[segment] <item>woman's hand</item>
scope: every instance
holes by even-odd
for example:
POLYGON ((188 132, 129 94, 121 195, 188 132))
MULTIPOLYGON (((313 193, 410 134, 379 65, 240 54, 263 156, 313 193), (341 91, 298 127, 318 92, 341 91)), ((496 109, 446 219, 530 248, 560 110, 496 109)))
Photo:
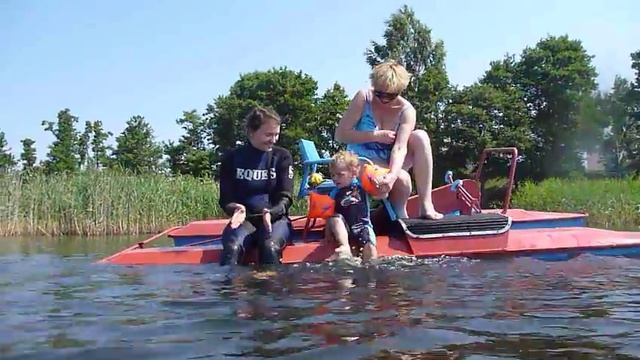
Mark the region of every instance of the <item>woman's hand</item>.
POLYGON ((392 173, 387 173, 387 174, 377 177, 374 180, 375 183, 380 195, 385 195, 389 193, 393 187, 394 184, 397 179, 397 175, 396 175, 392 173))
POLYGON ((235 229, 246 220, 246 207, 240 204, 235 204, 236 207, 230 221, 230 225, 232 229, 235 229))
POLYGON ((268 234, 271 234, 272 230, 271 215, 269 209, 264 208, 262 212, 263 218, 263 223, 268 234))
POLYGON ((395 141, 396 136, 396 132, 395 131, 387 130, 375 130, 373 134, 376 142, 387 144, 393 144, 395 141))

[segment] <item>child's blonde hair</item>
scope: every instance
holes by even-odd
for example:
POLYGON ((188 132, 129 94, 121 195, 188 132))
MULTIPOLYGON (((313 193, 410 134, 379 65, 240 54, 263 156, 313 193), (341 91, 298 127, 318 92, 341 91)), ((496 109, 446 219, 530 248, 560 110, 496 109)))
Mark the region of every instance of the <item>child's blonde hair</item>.
POLYGON ((371 83, 374 89, 385 91, 391 93, 400 93, 406 89, 410 81, 411 76, 406 69, 395 61, 386 61, 374 67, 370 75, 371 83))
POLYGON ((340 151, 333 156, 330 165, 329 163, 329 168, 332 173, 334 173, 338 167, 342 168, 343 167, 347 168, 353 172, 357 173, 359 169, 359 160, 357 155, 352 152, 348 151, 340 151))

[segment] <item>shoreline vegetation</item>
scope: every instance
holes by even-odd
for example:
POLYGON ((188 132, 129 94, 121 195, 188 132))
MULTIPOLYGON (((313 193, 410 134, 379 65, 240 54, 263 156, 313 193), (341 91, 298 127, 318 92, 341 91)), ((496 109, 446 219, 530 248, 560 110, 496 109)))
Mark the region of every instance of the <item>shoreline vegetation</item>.
MULTIPOLYGON (((24 174, 16 173, 0 175, 0 236, 51 236, 74 235, 90 236, 135 235, 156 233, 172 226, 185 224, 191 221, 225 217, 218 205, 218 187, 212 179, 187 176, 168 176, 161 174, 130 174, 112 171, 86 171, 72 174, 24 174)), ((519 184, 513 195, 512 207, 533 210, 567 212, 587 212, 589 226, 621 230, 640 230, 640 181, 636 178, 628 177, 620 179, 548 179, 538 183, 526 181, 519 184)), ((291 210, 292 215, 306 214, 306 199, 296 199, 291 210)))
MULTIPOLYGON (((27 175, 18 173, 0 175, 0 236, 35 235, 51 236, 72 235, 92 236, 149 234, 159 232, 167 228, 198 220, 225 217, 218 204, 218 187, 211 178, 198 178, 187 175, 168 176, 156 173, 144 174, 133 174, 117 171, 84 171, 76 173, 47 175, 36 173, 27 175)), ((293 207, 294 211, 302 212, 299 201, 293 207)))
POLYGON ((562 212, 582 212, 588 214, 587 225, 591 227, 619 230, 640 231, 640 178, 631 176, 621 178, 607 178, 591 179, 583 177, 571 179, 548 178, 538 183, 530 181, 522 182, 514 192, 512 207, 524 208, 532 210, 562 212))

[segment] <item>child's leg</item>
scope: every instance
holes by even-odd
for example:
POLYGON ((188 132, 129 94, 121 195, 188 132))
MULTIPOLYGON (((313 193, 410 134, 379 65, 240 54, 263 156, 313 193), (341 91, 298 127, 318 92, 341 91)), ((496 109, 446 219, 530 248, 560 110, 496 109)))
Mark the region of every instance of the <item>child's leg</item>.
POLYGON ((362 254, 363 261, 367 262, 373 259, 376 259, 378 255, 377 256, 377 251, 376 246, 370 243, 367 243, 363 248, 363 256, 362 254))
POLYGON ((344 256, 351 256, 351 251, 349 245, 348 238, 348 234, 347 230, 346 225, 342 216, 334 216, 328 219, 327 218, 326 231, 326 236, 333 239, 337 242, 338 246, 335 251, 335 254, 341 257, 344 256))
POLYGON ((363 231, 367 231, 367 235, 361 237, 364 242, 362 254, 363 261, 367 262, 378 257, 377 253, 376 242, 376 236, 371 226, 366 226, 363 231))

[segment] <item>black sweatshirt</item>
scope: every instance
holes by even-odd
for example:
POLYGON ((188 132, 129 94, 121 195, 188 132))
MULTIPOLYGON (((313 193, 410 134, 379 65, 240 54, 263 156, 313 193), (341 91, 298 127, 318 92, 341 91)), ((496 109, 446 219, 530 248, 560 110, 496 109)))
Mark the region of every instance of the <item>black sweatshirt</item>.
POLYGON ((264 208, 269 209, 272 217, 272 222, 287 214, 292 201, 293 176, 292 159, 290 152, 283 148, 275 146, 268 152, 260 151, 249 143, 226 153, 222 160, 220 170, 220 195, 219 204, 228 216, 232 216, 234 209, 229 205, 234 202, 246 206, 247 215, 261 215, 264 208))

